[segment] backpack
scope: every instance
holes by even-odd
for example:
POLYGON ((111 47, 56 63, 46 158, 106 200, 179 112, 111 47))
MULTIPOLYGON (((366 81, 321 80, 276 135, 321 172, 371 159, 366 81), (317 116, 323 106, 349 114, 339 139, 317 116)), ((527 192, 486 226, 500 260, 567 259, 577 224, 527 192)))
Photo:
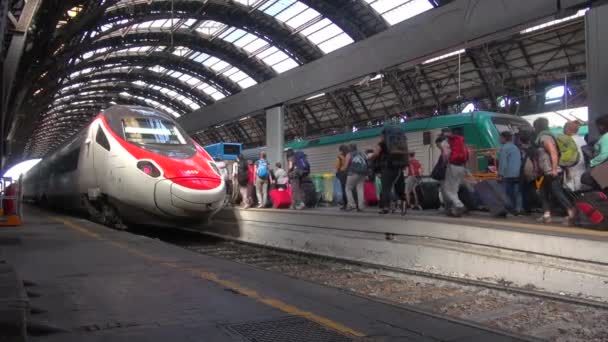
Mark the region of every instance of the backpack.
POLYGON ((390 126, 384 128, 383 132, 386 149, 384 158, 386 161, 389 167, 398 168, 402 168, 408 165, 408 160, 409 156, 408 151, 407 137, 401 127, 397 126, 390 126))
POLYGON ((459 165, 464 165, 469 159, 469 152, 464 141, 464 137, 459 135, 452 135, 448 137, 448 141, 450 148, 451 154, 450 152, 449 162, 450 164, 459 165))
POLYGON ((355 152, 352 157, 351 162, 349 169, 354 173, 360 175, 366 175, 368 172, 368 168, 367 159, 365 155, 363 153, 359 152, 355 152))
POLYGON ((304 152, 299 151, 295 153, 295 168, 298 170, 301 177, 305 177, 309 175, 310 173, 310 165, 304 152))
POLYGON ((535 146, 529 146, 531 147, 521 149, 522 161, 520 173, 526 181, 530 182, 534 180, 543 175, 543 173, 539 165, 538 160, 538 153, 535 146))
POLYGON ((237 176, 239 184, 243 186, 248 184, 249 178, 249 170, 248 166, 247 161, 241 159, 238 163, 238 174, 237 176))
POLYGON ((560 153, 559 164, 562 167, 571 167, 577 164, 580 160, 580 156, 577 144, 571 136, 564 134, 560 134, 555 137, 555 141, 560 153))
POLYGON ((263 179, 267 178, 269 173, 268 166, 268 162, 265 160, 263 159, 259 159, 257 163, 257 175, 258 177, 263 179))

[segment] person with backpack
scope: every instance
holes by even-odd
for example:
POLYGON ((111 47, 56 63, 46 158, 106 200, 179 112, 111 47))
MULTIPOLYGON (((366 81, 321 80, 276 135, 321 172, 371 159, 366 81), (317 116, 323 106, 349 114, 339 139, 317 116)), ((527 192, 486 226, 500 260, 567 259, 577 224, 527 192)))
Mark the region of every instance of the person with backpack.
POLYGON ((268 198, 268 187, 271 176, 270 175, 269 164, 268 164, 266 152, 262 151, 260 154, 260 159, 255 162, 254 170, 255 180, 256 193, 258 201, 259 201, 258 208, 265 208, 268 198))
POLYGON ((397 195, 404 200, 404 188, 395 186, 397 179, 408 165, 408 152, 407 139, 401 127, 397 126, 387 126, 382 131, 379 142, 370 158, 376 162, 380 169, 380 174, 382 185, 382 189, 380 197, 380 214, 383 215, 390 213, 391 204, 392 190, 394 188, 397 195))
POLYGON ((335 172, 336 177, 340 183, 341 188, 342 192, 342 205, 341 210, 346 210, 347 206, 346 186, 348 173, 348 165, 346 160, 349 152, 348 146, 342 144, 339 148, 339 152, 336 161, 336 174, 335 172))
POLYGON ((537 178, 534 161, 535 160, 536 150, 532 142, 534 137, 534 132, 530 131, 523 131, 519 133, 518 146, 521 156, 521 163, 519 185, 521 203, 516 206, 523 209, 519 214, 528 214, 538 207, 538 196, 536 191, 535 182, 537 178))
POLYGON ((416 187, 419 185, 422 174, 422 166, 420 162, 415 157, 415 152, 409 152, 409 164, 407 168, 407 177, 405 180, 405 191, 406 205, 410 208, 417 208, 422 211, 416 190, 416 187), (414 201, 416 205, 412 204, 411 198, 412 194, 414 197, 414 201))
POLYGON ((348 203, 346 211, 356 210, 357 212, 361 212, 365 206, 364 195, 364 182, 368 174, 368 169, 367 156, 362 152, 357 150, 356 144, 351 144, 349 154, 347 155, 346 162, 348 166, 348 173, 346 185, 347 203, 348 203), (355 199, 354 192, 356 189, 356 202, 355 199))
POLYGON ((510 201, 511 208, 515 209, 514 214, 518 215, 523 210, 519 206, 522 202, 517 198, 521 195, 519 187, 521 167, 521 153, 519 149, 513 142, 513 134, 509 131, 503 131, 500 135, 501 146, 498 152, 499 161, 498 166, 498 175, 504 187, 504 189, 510 201))
POLYGON ((466 164, 469 159, 469 152, 464 140, 464 137, 455 133, 450 128, 444 128, 442 132, 443 139, 439 140, 439 144, 441 151, 442 158, 447 161, 444 178, 441 183, 442 194, 446 207, 446 214, 455 217, 460 217, 466 212, 466 208, 460 199, 458 193, 461 185, 465 185, 465 178, 467 174, 466 164))
POLYGON ((235 184, 238 184, 239 190, 241 197, 241 209, 247 209, 251 206, 250 199, 248 195, 249 171, 248 165, 247 161, 242 154, 237 157, 237 159, 235 163, 236 167, 232 170, 237 172, 232 174, 235 180, 236 180, 235 184))
POLYGON ((549 129, 549 121, 545 118, 539 118, 534 121, 533 126, 537 135, 535 142, 537 149, 537 163, 540 174, 543 178, 540 190, 543 210, 543 216, 538 220, 545 223, 552 223, 551 210, 552 198, 567 211, 567 219, 563 222, 567 225, 574 225, 576 217, 576 209, 570 200, 566 195, 562 186, 562 177, 563 169, 560 165, 560 152, 558 142, 549 129))
POLYGON ((300 151, 295 152, 290 149, 285 153, 288 161, 288 175, 292 188, 292 203, 290 209, 301 210, 307 207, 304 201, 304 195, 302 186, 302 182, 310 173, 310 165, 304 153, 300 151))

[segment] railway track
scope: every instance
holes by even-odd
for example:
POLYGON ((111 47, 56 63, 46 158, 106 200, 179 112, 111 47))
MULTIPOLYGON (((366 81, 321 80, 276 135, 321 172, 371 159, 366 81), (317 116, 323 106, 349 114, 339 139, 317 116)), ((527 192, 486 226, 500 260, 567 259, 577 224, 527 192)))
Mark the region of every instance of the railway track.
POLYGON ((353 292, 357 294, 396 304, 403 304, 437 314, 468 321, 493 329, 498 329, 543 340, 556 341, 608 341, 608 304, 589 301, 564 296, 562 297, 527 291, 455 279, 441 278, 421 273, 415 274, 352 262, 252 245, 186 231, 151 230, 146 228, 134 232, 163 240, 205 255, 230 260, 301 279, 353 292))

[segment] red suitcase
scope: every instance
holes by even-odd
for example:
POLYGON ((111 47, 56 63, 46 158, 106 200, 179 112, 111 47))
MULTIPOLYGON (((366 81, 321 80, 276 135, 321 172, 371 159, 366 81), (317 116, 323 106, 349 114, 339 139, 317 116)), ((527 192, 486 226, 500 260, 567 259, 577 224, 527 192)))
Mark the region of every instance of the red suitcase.
POLYGON ((284 208, 289 208, 291 205, 291 189, 274 189, 270 191, 269 195, 271 200, 273 204, 273 208, 281 209, 284 208))
POLYGON ((579 212, 579 219, 578 225, 585 228, 600 230, 608 230, 608 196, 602 192, 588 192, 579 194, 575 198, 575 204, 579 212))
POLYGON ((378 204, 379 200, 376 191, 376 187, 374 183, 369 181, 365 181, 364 184, 364 199, 367 206, 374 206, 378 204))

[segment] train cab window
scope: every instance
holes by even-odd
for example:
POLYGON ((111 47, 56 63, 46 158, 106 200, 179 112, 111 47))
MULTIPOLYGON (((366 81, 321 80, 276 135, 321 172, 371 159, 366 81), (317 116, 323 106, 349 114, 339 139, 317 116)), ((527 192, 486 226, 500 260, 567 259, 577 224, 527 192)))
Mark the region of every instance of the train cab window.
POLYGON ((101 128, 100 126, 97 131, 96 138, 96 143, 98 144, 105 149, 109 151, 110 151, 110 145, 108 140, 105 134, 101 128))
POLYGON ((532 130, 531 125, 526 121, 520 118, 515 117, 511 118, 497 117, 493 117, 492 120, 498 132, 501 133, 506 131, 510 132, 514 134, 518 133, 522 131, 528 131, 532 130))
POLYGON ((124 118, 122 122, 124 137, 128 142, 145 145, 149 144, 172 145, 185 145, 187 142, 179 128, 173 123, 168 120, 157 118, 124 118))

